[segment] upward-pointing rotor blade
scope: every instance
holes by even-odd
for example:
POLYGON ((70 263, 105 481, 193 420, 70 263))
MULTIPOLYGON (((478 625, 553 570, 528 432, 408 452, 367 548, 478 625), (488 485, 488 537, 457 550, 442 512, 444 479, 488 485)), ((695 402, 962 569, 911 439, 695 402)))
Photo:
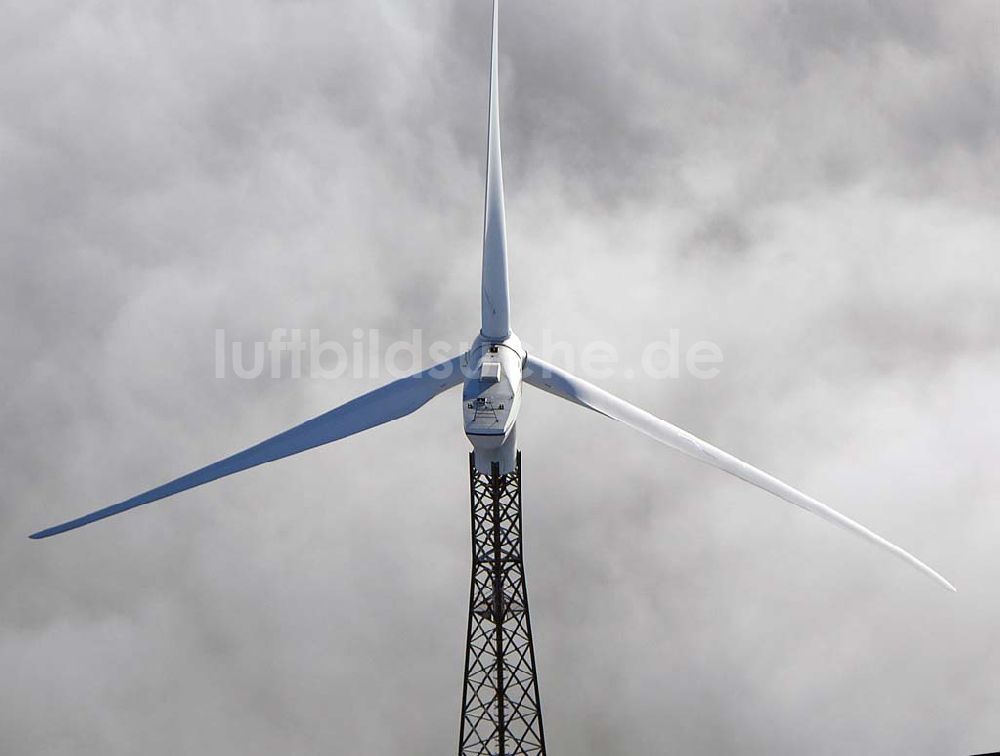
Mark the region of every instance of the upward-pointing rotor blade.
POLYGON ((463 378, 459 356, 417 374, 401 379, 363 395, 343 405, 240 452, 129 499, 73 520, 45 529, 30 536, 34 539, 46 538, 175 494, 264 463, 290 456, 321 445, 330 443, 410 414, 444 391, 460 383, 463 378))
POLYGON ((525 382, 623 423, 689 456, 722 470, 777 496, 883 548, 927 575, 951 591, 956 590, 945 578, 901 548, 884 539, 867 528, 768 474, 697 438, 691 434, 567 372, 529 355, 524 374, 525 382))
POLYGON ((482 281, 482 334, 489 339, 504 340, 510 335, 509 300, 504 195, 500 135, 498 71, 498 10, 499 0, 494 0, 493 19, 487 165, 483 250, 482 281))

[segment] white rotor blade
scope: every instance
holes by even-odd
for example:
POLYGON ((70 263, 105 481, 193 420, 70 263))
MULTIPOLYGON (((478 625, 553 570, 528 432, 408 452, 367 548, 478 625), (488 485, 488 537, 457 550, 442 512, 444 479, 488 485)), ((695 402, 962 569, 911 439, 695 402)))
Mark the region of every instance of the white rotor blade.
POLYGON ((505 340, 510 334, 508 271, 506 241, 504 195, 500 135, 498 76, 498 0, 494 0, 488 138, 488 145, 483 248, 481 304, 482 312, 482 332, 485 337, 498 340, 505 340))
POLYGON ((30 535, 34 539, 46 538, 213 481, 258 465, 293 455, 349 436, 410 414, 444 391, 459 384, 463 378, 460 362, 462 358, 458 357, 421 372, 398 380, 370 392, 245 450, 124 501, 30 535))
POLYGON ((956 590, 945 578, 901 548, 893 544, 856 522, 768 474, 697 438, 691 434, 561 369, 528 355, 524 376, 525 382, 623 423, 691 457, 720 469, 816 515, 885 549, 932 578, 951 591, 956 590))

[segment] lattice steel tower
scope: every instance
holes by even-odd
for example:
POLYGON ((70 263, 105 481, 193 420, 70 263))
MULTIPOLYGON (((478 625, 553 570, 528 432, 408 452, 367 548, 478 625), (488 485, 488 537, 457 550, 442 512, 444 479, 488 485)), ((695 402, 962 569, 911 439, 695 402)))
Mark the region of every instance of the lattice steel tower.
POLYGON ((472 567, 459 756, 543 756, 546 752, 522 554, 521 525, 521 460, 518 452, 514 471, 501 475, 499 464, 494 462, 489 475, 476 469, 474 452, 470 457, 471 516, 472 526, 472 567))

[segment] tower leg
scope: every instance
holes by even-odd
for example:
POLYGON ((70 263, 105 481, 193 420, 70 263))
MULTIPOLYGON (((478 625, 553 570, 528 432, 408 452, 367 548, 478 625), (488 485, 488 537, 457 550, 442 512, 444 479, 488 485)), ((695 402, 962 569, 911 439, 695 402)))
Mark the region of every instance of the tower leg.
POLYGON ((474 455, 470 454, 470 471, 473 557, 460 738, 459 756, 545 756, 544 737, 521 547, 521 466, 518 452, 515 469, 506 475, 500 475, 498 463, 488 475, 476 469, 474 455))

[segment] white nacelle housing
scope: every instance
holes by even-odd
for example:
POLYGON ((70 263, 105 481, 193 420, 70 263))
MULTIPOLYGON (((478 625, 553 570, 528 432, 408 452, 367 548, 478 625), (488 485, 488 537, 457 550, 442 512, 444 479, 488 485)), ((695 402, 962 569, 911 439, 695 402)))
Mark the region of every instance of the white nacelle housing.
POLYGON ((463 411, 465 431, 475 450, 475 463, 478 470, 485 473, 491 472, 493 462, 499 463, 501 475, 513 471, 516 463, 516 438, 515 425, 521 401, 521 376, 525 354, 518 338, 513 335, 498 343, 478 336, 467 356, 466 375, 463 392, 463 411))

